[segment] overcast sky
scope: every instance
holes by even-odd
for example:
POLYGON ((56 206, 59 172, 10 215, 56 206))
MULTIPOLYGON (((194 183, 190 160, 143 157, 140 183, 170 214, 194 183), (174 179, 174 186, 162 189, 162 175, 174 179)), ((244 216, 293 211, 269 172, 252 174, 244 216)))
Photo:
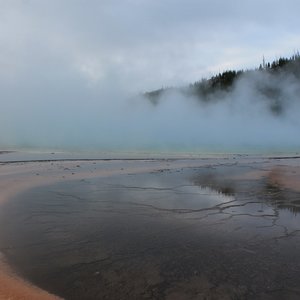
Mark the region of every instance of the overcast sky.
POLYGON ((118 0, 0 0, 0 66, 1 80, 17 86, 20 80, 32 81, 41 80, 47 86, 46 80, 64 80, 67 86, 80 83, 106 88, 113 83, 131 92, 138 92, 164 86, 185 84, 230 68, 250 68, 258 66, 264 55, 268 61, 282 55, 289 55, 300 46, 300 0, 253 0, 249 1, 233 0, 118 0))
MULTIPOLYGON (((84 148, 89 146, 102 147, 106 144, 123 145, 131 139, 130 147, 141 144, 143 139, 148 146, 161 141, 182 144, 177 135, 184 137, 184 143, 195 142, 200 145, 205 137, 211 136, 211 131, 198 132, 197 128, 205 127, 209 119, 199 125, 199 111, 189 126, 185 127, 193 109, 184 99, 170 100, 168 105, 155 112, 146 107, 138 107, 145 99, 133 105, 126 101, 134 95, 165 86, 182 86, 227 69, 252 68, 258 67, 264 55, 267 61, 280 56, 288 56, 300 49, 300 0, 196 0, 4 0, 0 1, 0 148, 9 145, 30 145, 52 147, 65 147, 70 144, 84 148), (171 124, 177 124, 175 129, 171 124), (161 135, 163 127, 165 132, 161 135)), ((222 108, 211 121, 212 124, 220 124, 220 116, 226 125, 232 117, 230 113, 224 117, 222 108)), ((216 126, 214 142, 219 142, 220 137, 233 133, 232 129, 219 133, 220 126, 216 126)), ((258 125, 251 135, 255 138, 261 129, 258 125)), ((232 128, 240 128, 239 121, 233 123, 232 128)), ((287 136, 288 128, 281 136, 287 136)), ((271 134, 266 131, 264 139, 271 134)), ((236 135, 244 136, 242 131, 236 135)))

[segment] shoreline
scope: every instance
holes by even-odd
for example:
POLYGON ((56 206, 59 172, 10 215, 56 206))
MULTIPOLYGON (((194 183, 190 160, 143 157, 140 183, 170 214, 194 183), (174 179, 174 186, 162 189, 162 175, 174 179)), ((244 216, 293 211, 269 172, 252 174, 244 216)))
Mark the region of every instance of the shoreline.
MULTIPOLYGON (((0 205, 7 201, 11 198, 28 190, 35 187, 51 184, 65 180, 65 181, 83 178, 106 177, 131 173, 139 173, 156 171, 162 168, 170 168, 168 161, 156 161, 155 166, 134 166, 125 168, 121 166, 116 166, 110 169, 105 169, 91 170, 87 168, 86 164, 94 166, 95 160, 90 160, 86 161, 82 160, 69 161, 63 160, 58 162, 54 161, 23 162, 9 163, 4 163, 0 164, 0 205), (76 172, 70 172, 70 170, 76 170, 76 172)), ((16 275, 5 262, 0 251, 0 299, 8 299, 15 300, 32 299, 51 300, 60 299, 59 297, 50 294, 42 290, 16 275)), ((188 167, 192 165, 190 161, 186 163, 173 165, 173 167, 188 167)), ((128 164, 136 163, 136 161, 127 160, 128 164)), ((110 163, 117 162, 114 160, 109 160, 110 163)))
MULTIPOLYGON (((106 160, 58 160, 26 162, 0 163, 0 205, 14 197, 32 188, 65 181, 101 177, 109 177, 117 175, 123 175, 154 172, 158 172, 161 170, 166 170, 186 168, 209 167, 213 166, 243 164, 248 165, 255 164, 259 164, 260 168, 246 174, 245 180, 266 176, 274 183, 286 188, 300 191, 299 181, 300 175, 300 160, 296 158, 278 158, 274 159, 261 157, 260 159, 229 158, 190 159, 167 160, 159 159, 147 160, 143 159, 135 160, 116 160, 112 159, 106 160)), ((42 290, 16 275, 6 263, 0 252, 0 299, 11 299, 15 300, 24 299, 60 299, 59 297, 50 294, 42 290)))

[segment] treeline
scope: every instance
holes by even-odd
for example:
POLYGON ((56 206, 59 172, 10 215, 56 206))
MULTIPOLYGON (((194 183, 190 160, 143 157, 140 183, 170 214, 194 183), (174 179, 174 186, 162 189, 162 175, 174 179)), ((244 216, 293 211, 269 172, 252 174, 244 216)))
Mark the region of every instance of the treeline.
MULTIPOLYGON (((203 79, 183 88, 164 88, 144 93, 144 96, 150 100, 155 105, 159 103, 159 99, 163 94, 172 90, 175 90, 188 96, 198 97, 201 101, 208 101, 212 99, 214 94, 222 92, 230 92, 239 78, 243 75, 258 72, 265 73, 276 76, 283 71, 293 75, 300 80, 300 55, 298 51, 294 55, 289 58, 280 57, 272 62, 265 62, 265 58, 258 68, 251 70, 241 70, 237 71, 233 70, 228 70, 218 74, 208 79, 203 79)), ((266 86, 261 88, 261 92, 269 97, 278 98, 278 92, 276 89, 266 86)), ((281 110, 275 105, 274 108, 274 112, 281 110)))

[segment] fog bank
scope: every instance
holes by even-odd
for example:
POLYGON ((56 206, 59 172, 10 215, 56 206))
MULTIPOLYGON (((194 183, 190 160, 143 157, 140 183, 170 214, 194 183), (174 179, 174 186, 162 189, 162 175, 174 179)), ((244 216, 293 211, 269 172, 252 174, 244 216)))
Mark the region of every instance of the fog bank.
POLYGON ((157 105, 153 105, 147 98, 130 94, 117 86, 107 85, 105 89, 73 82, 67 87, 68 82, 62 80, 41 85, 23 85, 16 91, 2 85, 1 94, 9 100, 2 105, 2 117, 0 121, 0 135, 1 147, 26 147, 74 150, 125 151, 231 151, 272 150, 276 151, 297 150, 300 145, 300 103, 299 98, 300 92, 299 79, 284 73, 272 77, 269 73, 256 71, 242 76, 230 92, 215 93, 208 102, 172 91, 163 94, 157 105), (263 86, 277 90, 278 94, 274 99, 261 92, 263 86), (275 100, 280 104, 281 109, 279 114, 273 112, 270 108, 275 100))

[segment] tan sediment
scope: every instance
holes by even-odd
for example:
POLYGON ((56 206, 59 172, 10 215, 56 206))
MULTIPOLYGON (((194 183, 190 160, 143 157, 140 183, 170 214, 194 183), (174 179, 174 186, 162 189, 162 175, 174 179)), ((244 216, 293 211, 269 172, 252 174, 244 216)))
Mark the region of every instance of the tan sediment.
POLYGON ((58 297, 50 294, 34 286, 18 277, 17 278, 4 262, 0 262, 0 299, 3 300, 55 300, 62 299, 58 297))
POLYGON ((269 167, 262 170, 254 170, 246 172, 241 175, 235 176, 227 176, 234 180, 256 180, 260 179, 265 178, 269 184, 277 186, 284 189, 289 189, 300 193, 300 166, 282 166, 274 165, 269 167))
POLYGON ((300 192, 300 167, 296 167, 288 166, 290 167, 282 166, 278 166, 269 172, 268 177, 269 181, 274 185, 276 185, 280 187, 287 188, 295 191, 300 192))

